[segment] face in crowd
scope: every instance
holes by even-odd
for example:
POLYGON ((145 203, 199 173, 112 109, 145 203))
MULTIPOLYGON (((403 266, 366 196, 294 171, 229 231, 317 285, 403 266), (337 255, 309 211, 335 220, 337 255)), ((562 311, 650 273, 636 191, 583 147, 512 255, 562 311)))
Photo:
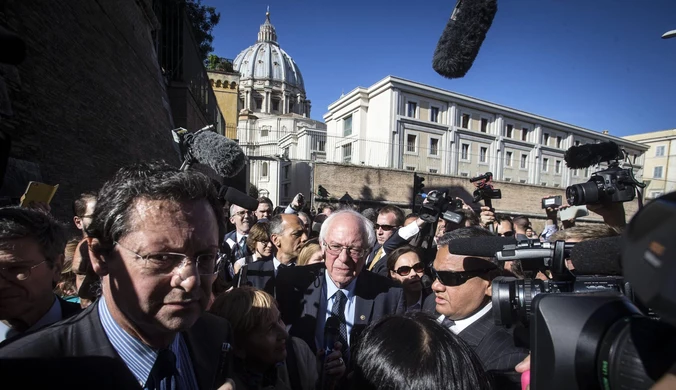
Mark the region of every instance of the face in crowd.
POLYGON ((327 271, 330 277, 338 287, 343 288, 350 284, 359 274, 362 270, 367 256, 373 244, 368 241, 375 241, 375 237, 369 237, 370 224, 366 218, 357 213, 345 211, 341 211, 333 214, 322 226, 322 235, 320 232, 320 238, 327 271))
POLYGON ((395 233, 398 227, 396 220, 396 215, 390 212, 388 213, 382 213, 378 215, 376 226, 376 232, 377 242, 382 245, 395 233))
POLYGON ((237 205, 232 205, 230 209, 230 221, 235 227, 237 231, 241 234, 248 234, 251 227, 255 222, 254 217, 254 213, 248 210, 237 205))
POLYGON ((302 222, 298 216, 293 214, 282 214, 279 216, 282 220, 282 232, 279 234, 272 232, 270 238, 276 249, 278 260, 285 262, 297 258, 303 245, 308 238, 307 232, 302 222))

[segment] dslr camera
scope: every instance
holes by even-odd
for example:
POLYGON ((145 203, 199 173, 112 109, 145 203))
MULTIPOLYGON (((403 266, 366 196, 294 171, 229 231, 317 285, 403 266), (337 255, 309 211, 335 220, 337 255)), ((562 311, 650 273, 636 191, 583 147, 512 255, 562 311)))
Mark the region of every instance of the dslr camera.
POLYGON ((604 161, 608 163, 608 169, 594 172, 587 183, 570 185, 566 190, 566 197, 570 205, 582 205, 599 203, 622 202, 632 201, 635 197, 638 187, 643 188, 645 184, 637 181, 633 173, 633 167, 627 168, 620 168, 620 161, 625 160, 625 153, 615 142, 604 142, 606 143, 591 144, 571 147, 566 152, 564 158, 569 168, 574 169, 586 168, 604 161))

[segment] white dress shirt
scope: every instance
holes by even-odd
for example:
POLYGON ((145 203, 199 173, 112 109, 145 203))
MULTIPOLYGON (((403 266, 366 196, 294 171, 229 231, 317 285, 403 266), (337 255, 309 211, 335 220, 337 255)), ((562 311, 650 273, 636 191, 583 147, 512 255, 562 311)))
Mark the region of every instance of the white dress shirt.
MULTIPOLYGON (((449 328, 454 334, 458 334, 465 329, 475 322, 491 310, 492 302, 488 302, 482 309, 470 316, 464 319, 454 321, 454 325, 450 326, 449 328)), ((442 315, 436 320, 441 324, 446 316, 442 315)))

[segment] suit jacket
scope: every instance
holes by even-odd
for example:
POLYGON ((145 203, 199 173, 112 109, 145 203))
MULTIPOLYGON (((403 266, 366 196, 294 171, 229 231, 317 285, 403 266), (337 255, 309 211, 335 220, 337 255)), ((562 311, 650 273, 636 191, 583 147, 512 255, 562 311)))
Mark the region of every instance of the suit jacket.
POLYGON ((483 364, 485 370, 492 378, 496 389, 520 389, 520 374, 515 372, 514 367, 528 355, 528 350, 517 346, 520 342, 515 338, 513 330, 499 326, 494 323, 492 310, 491 310, 458 334, 475 352, 483 364))
POLYGON ((275 287, 275 281, 274 264, 272 259, 261 260, 241 267, 240 271, 237 275, 235 281, 234 286, 241 286, 250 285, 267 292, 274 297, 276 296, 275 287))
POLYGON ((68 302, 58 296, 57 298, 59 301, 61 308, 62 315, 62 319, 66 319, 78 314, 83 310, 79 303, 68 302))
MULTIPOLYGON (((97 384, 88 383, 90 387, 102 387, 105 381, 114 378, 118 387, 111 388, 136 389, 141 388, 131 371, 126 366, 108 339, 101 323, 96 302, 78 315, 52 325, 0 348, 0 370, 2 378, 17 378, 13 382, 20 383, 23 388, 35 388, 36 381, 45 380, 43 371, 40 375, 18 376, 22 368, 29 372, 35 368, 28 362, 37 362, 49 367, 49 363, 69 362, 70 368, 54 372, 49 379, 50 388, 56 387, 71 388, 69 384, 73 375, 86 375, 97 384), (106 365, 88 367, 91 371, 73 373, 72 368, 89 359, 105 362, 117 361, 110 367, 106 365), (30 359, 22 365, 18 359, 30 359), (116 376, 101 376, 112 374, 116 376)), ((230 373, 231 356, 221 351, 226 343, 231 343, 231 332, 229 322, 205 312, 190 329, 182 333, 190 354, 197 383, 200 389, 209 389, 216 388, 222 384, 226 375, 230 373), (226 368, 225 373, 219 373, 218 367, 223 362, 226 368)))
POLYGON ((379 249, 382 247, 385 253, 383 257, 378 261, 374 267, 370 272, 386 277, 388 276, 387 261, 387 255, 396 249, 408 243, 408 241, 400 236, 398 230, 384 243, 382 245, 378 244, 374 247, 372 251, 367 258, 367 260, 365 268, 368 268, 368 265, 370 265, 379 249))
MULTIPOLYGON (((321 300, 326 298, 326 291, 325 264, 316 264, 282 269, 278 270, 277 281, 277 297, 282 318, 289 328, 290 335, 303 339, 315 353, 321 346, 317 345, 316 338, 317 319, 321 316, 325 316, 326 312, 320 314, 321 300)), ((358 275, 355 288, 355 316, 350 336, 350 344, 354 345, 359 336, 367 325, 386 315, 403 313, 405 309, 403 290, 390 280, 375 274, 363 271, 358 275)))
POLYGON ((242 257, 253 255, 247 245, 244 245, 244 248, 242 248, 241 256, 237 257, 235 253, 239 247, 239 243, 237 241, 237 233, 235 229, 225 235, 223 243, 229 245, 231 257, 233 262, 237 260, 242 257))

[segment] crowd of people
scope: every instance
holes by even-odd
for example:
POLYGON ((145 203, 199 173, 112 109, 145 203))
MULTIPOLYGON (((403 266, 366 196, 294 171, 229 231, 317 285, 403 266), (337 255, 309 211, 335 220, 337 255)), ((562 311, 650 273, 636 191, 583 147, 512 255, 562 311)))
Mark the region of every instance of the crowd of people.
POLYGON ((522 373, 528 369, 526 341, 519 329, 500 327, 493 322, 491 295, 493 279, 503 275, 524 276, 518 262, 502 264, 492 258, 451 252, 448 244, 454 239, 499 236, 521 239, 578 241, 617 235, 625 223, 621 204, 589 207, 603 217, 606 224, 581 224, 557 220, 557 208, 545 208, 546 224, 539 236, 526 216, 497 215, 492 208, 463 206, 461 224, 441 219, 433 226, 418 215, 392 205, 361 210, 349 205, 321 205, 312 211, 299 193, 290 205, 276 208, 268 198, 259 198, 256 211, 222 201, 212 181, 198 171, 183 171, 162 163, 136 163, 121 169, 96 192, 85 193, 73 202, 73 226, 57 221, 45 205, 0 208, 0 367, 4 383, 15 383, 22 388, 43 385, 74 388, 214 389, 520 389, 522 373), (78 236, 68 236, 77 227, 78 236))

